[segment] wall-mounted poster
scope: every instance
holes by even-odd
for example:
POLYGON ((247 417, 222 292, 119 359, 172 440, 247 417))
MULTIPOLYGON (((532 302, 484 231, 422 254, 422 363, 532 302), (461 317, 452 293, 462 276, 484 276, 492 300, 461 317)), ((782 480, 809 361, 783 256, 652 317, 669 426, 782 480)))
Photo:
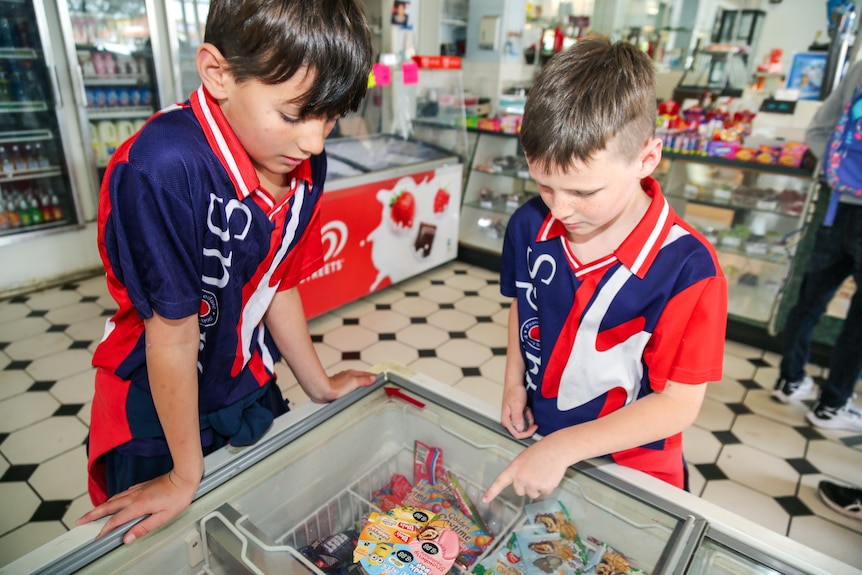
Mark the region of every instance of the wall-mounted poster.
POLYGON ((828 54, 824 52, 807 52, 794 54, 786 88, 799 90, 799 100, 819 100, 821 89, 825 74, 828 54))
POLYGON ((409 8, 409 2, 399 0, 395 0, 393 3, 391 22, 393 25, 402 26, 407 26, 409 18, 408 10, 409 8))

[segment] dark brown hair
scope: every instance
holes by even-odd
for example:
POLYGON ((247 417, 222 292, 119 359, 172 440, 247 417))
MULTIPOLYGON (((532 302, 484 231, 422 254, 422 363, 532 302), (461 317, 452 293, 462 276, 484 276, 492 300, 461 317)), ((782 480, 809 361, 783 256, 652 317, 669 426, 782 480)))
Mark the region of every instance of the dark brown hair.
POLYGON ((314 85, 304 97, 301 117, 335 117, 357 110, 365 94, 373 56, 370 31, 359 0, 211 0, 204 40, 218 48, 226 60, 230 71, 238 83, 253 79, 268 84, 277 84, 286 81, 304 67, 317 75, 314 85))
POLYGON ((527 98, 521 131, 521 140, 526 157, 545 171, 570 168, 577 162, 588 163, 596 152, 603 150, 613 141, 615 150, 627 161, 635 160, 646 142, 654 136, 657 110, 655 96, 655 69, 649 57, 635 46, 624 42, 612 43, 604 37, 592 36, 579 42, 551 59, 540 72, 527 98))

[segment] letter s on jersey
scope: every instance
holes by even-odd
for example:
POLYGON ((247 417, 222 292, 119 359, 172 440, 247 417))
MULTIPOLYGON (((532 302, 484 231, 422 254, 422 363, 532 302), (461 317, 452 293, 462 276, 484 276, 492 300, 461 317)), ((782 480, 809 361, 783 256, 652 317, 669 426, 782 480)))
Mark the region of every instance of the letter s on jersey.
POLYGON ((527 302, 534 311, 538 309, 536 302, 536 291, 533 282, 537 279, 548 286, 555 277, 556 267, 556 263, 552 256, 545 254, 539 256, 536 260, 531 262, 532 250, 529 246, 527 249, 526 258, 530 264, 528 272, 530 276, 531 282, 520 282, 516 281, 516 287, 526 291, 525 297, 527 302), (550 269, 544 269, 548 267, 544 264, 550 265, 550 269), (543 277, 539 277, 541 272, 543 277))
MULTIPOLYGON (((244 216, 245 223, 241 232, 232 236, 236 239, 243 240, 250 229, 252 216, 250 210, 237 199, 230 199, 225 206, 224 199, 210 193, 210 204, 208 209, 207 226, 208 230, 219 238, 223 243, 231 239, 230 220, 238 215, 244 216), (213 216, 217 210, 222 214, 218 221, 214 220, 213 216), (218 223, 223 223, 225 227, 220 227, 218 223)), ((229 269, 231 265, 232 253, 224 255, 217 249, 205 248, 203 252, 204 257, 215 257, 220 263, 222 270, 221 277, 213 277, 204 275, 202 279, 203 283, 221 288, 228 284, 230 277, 229 269)))

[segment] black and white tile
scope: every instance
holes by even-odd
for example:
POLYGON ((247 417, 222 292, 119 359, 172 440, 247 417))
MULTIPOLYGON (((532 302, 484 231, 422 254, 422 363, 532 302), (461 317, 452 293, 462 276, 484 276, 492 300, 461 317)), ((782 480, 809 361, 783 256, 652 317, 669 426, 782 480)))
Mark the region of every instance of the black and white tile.
MULTIPOLYGON (((107 294, 103 274, 93 278, 0 301, 0 506, 0 565, 4 565, 73 527, 75 519, 91 507, 86 493, 85 448, 94 373, 89 360, 116 305, 107 294)), ((726 348, 724 380, 711 384, 702 410, 694 426, 685 432, 685 452, 691 468, 692 492, 768 528, 853 565, 862 565, 862 523, 842 516, 825 507, 815 492, 820 478, 862 486, 862 434, 814 429, 806 421, 807 404, 780 405, 769 398, 780 356, 728 340, 726 348)), ((501 403, 509 300, 500 295, 497 273, 455 261, 310 320, 309 328, 318 354, 329 373, 349 368, 365 369, 383 360, 394 360, 495 405, 501 403)), ((279 385, 293 404, 308 400, 285 365, 279 367, 279 385)), ((810 365, 809 373, 822 382, 823 369, 810 365)))

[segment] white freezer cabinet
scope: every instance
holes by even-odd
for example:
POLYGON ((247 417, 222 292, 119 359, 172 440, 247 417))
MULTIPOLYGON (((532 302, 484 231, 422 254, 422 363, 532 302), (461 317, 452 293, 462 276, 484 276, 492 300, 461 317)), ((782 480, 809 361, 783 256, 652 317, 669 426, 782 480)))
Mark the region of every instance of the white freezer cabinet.
MULTIPOLYGON (((398 473, 412 479, 414 440, 442 448, 445 469, 458 477, 495 539, 474 564, 493 554, 525 522, 524 505, 529 502, 509 488, 488 505, 480 503, 481 493, 528 442, 514 441, 496 421, 499 409, 398 364, 383 363, 374 368, 381 373, 376 384, 326 406, 307 403, 281 417, 257 445, 233 451, 223 449, 206 458, 207 471, 195 502, 172 523, 127 547, 121 544, 122 529, 94 542, 99 525, 81 526, 2 569, 0 573, 234 574, 323 574, 297 551, 317 538, 348 530, 375 508, 370 496, 398 473)), ((565 505, 582 540, 601 541, 623 554, 639 574, 857 574, 861 572, 716 508, 698 498, 637 472, 601 460, 572 467, 553 496, 565 505)))

